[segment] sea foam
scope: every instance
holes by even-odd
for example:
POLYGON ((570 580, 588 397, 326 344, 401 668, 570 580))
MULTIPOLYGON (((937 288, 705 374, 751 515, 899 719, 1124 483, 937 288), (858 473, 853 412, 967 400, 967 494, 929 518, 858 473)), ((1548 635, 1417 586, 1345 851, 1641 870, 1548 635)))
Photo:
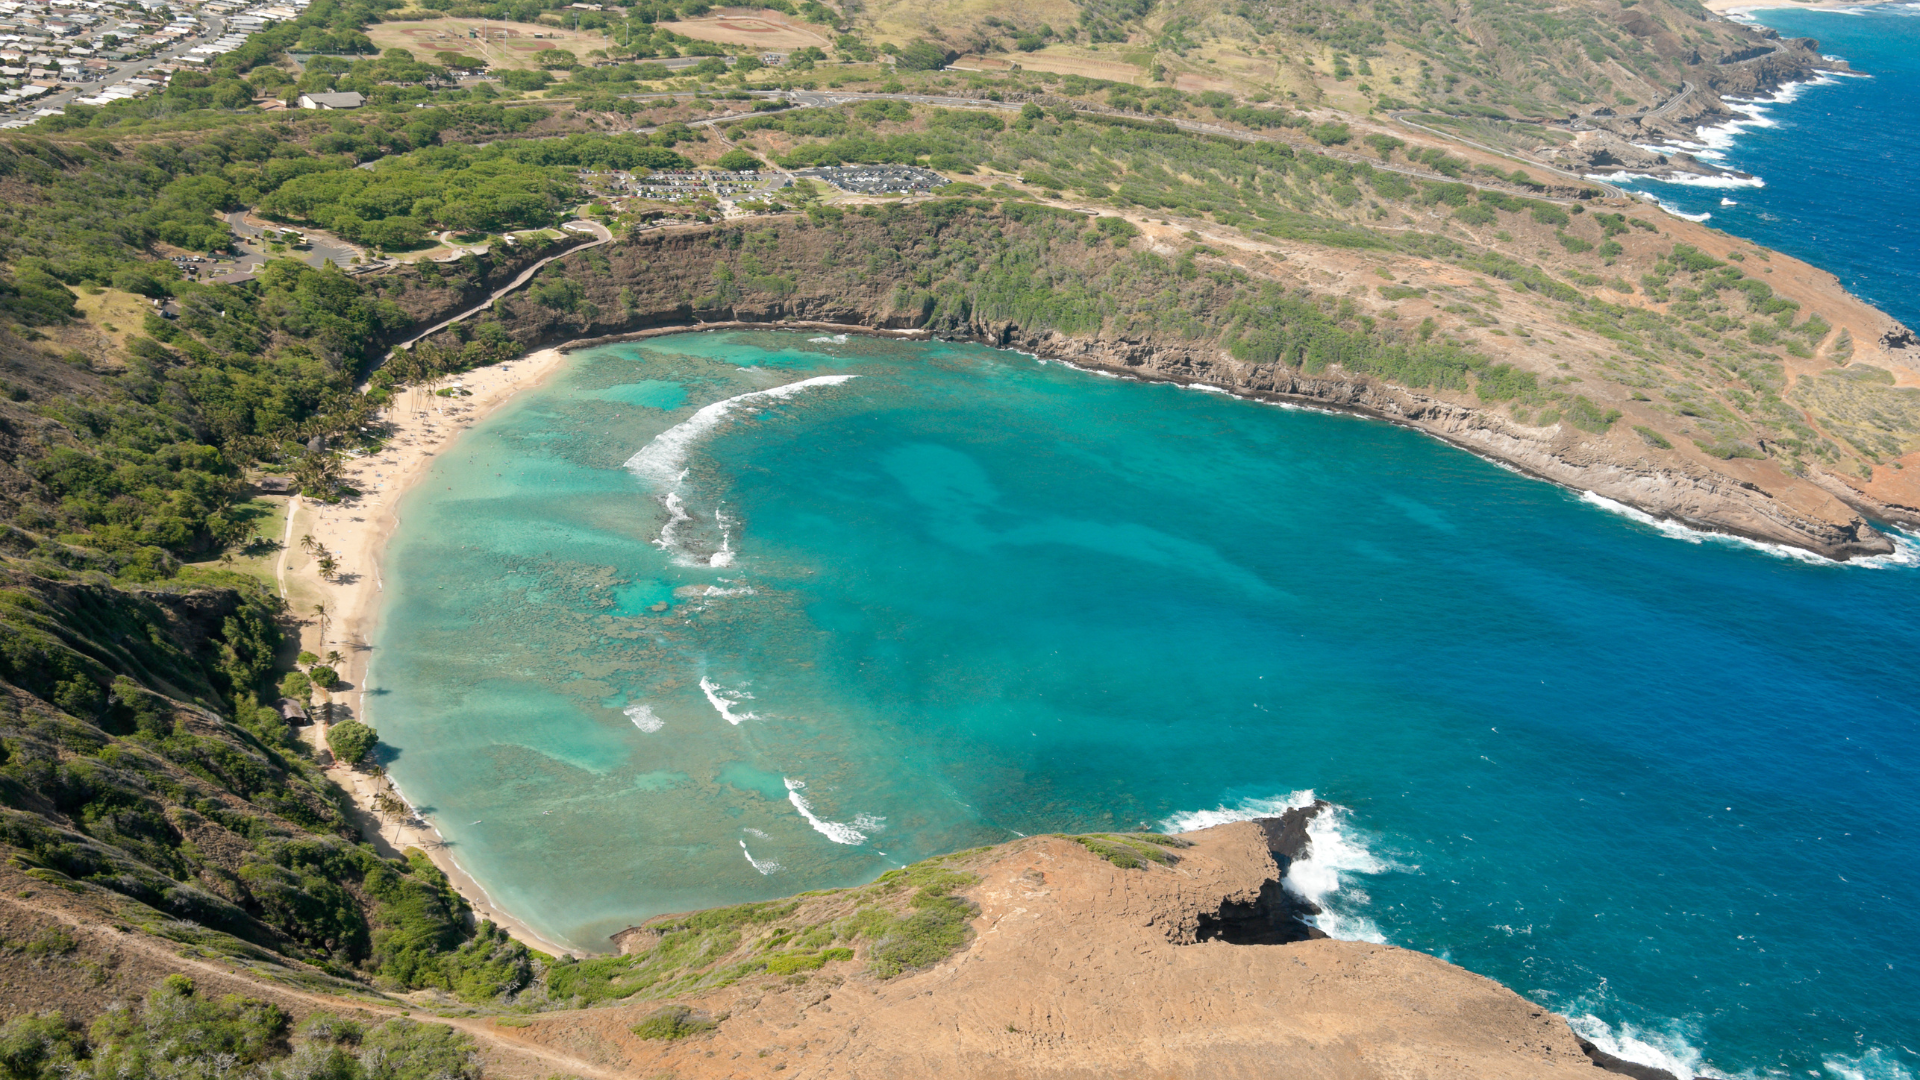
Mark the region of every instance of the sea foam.
POLYGON ((653 543, 686 564, 723 568, 734 565, 731 522, 716 510, 714 519, 721 532, 721 546, 702 560, 691 560, 680 541, 681 527, 692 520, 678 489, 688 472, 687 460, 693 446, 716 429, 734 410, 790 397, 810 388, 843 384, 859 376, 846 374, 815 377, 763 390, 747 392, 706 405, 680 423, 658 434, 624 463, 624 467, 650 485, 669 516, 653 543))
POLYGON ((884 828, 884 818, 868 815, 859 815, 852 824, 824 820, 815 814, 810 800, 802 794, 807 786, 804 782, 782 777, 789 794, 789 801, 813 829, 834 842, 845 845, 857 845, 865 843, 870 832, 884 828))
POLYGON ((715 429, 735 409, 760 402, 777 400, 792 396, 810 388, 843 384, 859 376, 843 374, 816 377, 763 390, 747 392, 704 406, 687 419, 657 435, 625 462, 625 468, 653 484, 663 495, 676 485, 684 473, 687 456, 693 445, 715 429))
POLYGON ((753 857, 744 840, 740 842, 740 846, 747 860, 761 875, 771 875, 781 871, 785 868, 778 862, 773 860, 760 860, 753 857))
POLYGON ((1702 1054, 1691 1043, 1686 1035, 1678 1031, 1656 1032, 1623 1023, 1616 1028, 1588 1012, 1568 1016, 1568 1024, 1577 1033, 1605 1052, 1619 1058, 1664 1071, 1676 1077, 1695 1077, 1703 1075, 1702 1054))
POLYGON ((665 726, 664 721, 654 714, 650 706, 641 704, 630 706, 623 712, 641 732, 646 733, 658 732, 665 726))
POLYGON ((1876 569, 1920 566, 1920 538, 1896 531, 1887 532, 1896 550, 1888 555, 1857 558, 1841 563, 1802 548, 1729 534, 1699 530, 1671 520, 1657 518, 1636 508, 1589 491, 1582 491, 1579 496, 1582 501, 1652 528, 1667 537, 1695 544, 1715 542, 1757 550, 1776 557, 1821 566, 1850 566, 1876 569))
MULTIPOLYGON (((1400 868, 1371 852, 1367 838, 1353 828, 1347 808, 1331 805, 1307 822, 1309 846, 1304 857, 1292 861, 1283 883, 1290 892, 1314 904, 1322 912, 1313 918, 1314 925, 1332 938, 1384 943, 1388 940, 1373 921, 1356 910, 1367 902, 1366 894, 1357 887, 1356 875, 1375 875, 1400 868)), ((1231 822, 1281 816, 1287 811, 1312 806, 1316 800, 1313 790, 1296 791, 1284 797, 1251 798, 1212 809, 1175 813, 1159 824, 1168 833, 1187 832, 1231 822)))
POLYGON ((736 712, 733 707, 744 701, 753 699, 753 695, 743 690, 728 689, 703 676, 698 684, 709 702, 721 716, 731 724, 736 726, 747 720, 758 720, 758 715, 752 712, 736 712))

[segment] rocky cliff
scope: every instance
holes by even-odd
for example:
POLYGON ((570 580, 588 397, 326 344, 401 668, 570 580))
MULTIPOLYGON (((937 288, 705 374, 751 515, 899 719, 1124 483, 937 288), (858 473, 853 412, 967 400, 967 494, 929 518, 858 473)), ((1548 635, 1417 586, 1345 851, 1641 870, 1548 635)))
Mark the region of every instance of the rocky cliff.
MULTIPOLYGON (((1776 254, 1765 268, 1770 296, 1791 296, 1824 338, 1755 375, 1749 343, 1744 357, 1698 362, 1679 330, 1687 325, 1644 298, 1629 306, 1514 270, 1519 279, 1502 290, 1473 271, 1522 265, 1457 257, 1386 257, 1300 246, 1218 247, 1142 218, 1143 238, 1130 248, 1104 244, 1082 216, 1056 210, 1038 219, 981 203, 849 214, 824 224, 793 217, 740 226, 659 230, 565 259, 542 273, 569 282, 564 293, 517 294, 495 305, 501 324, 526 345, 602 341, 676 327, 818 323, 875 330, 907 330, 1007 347, 1141 378, 1205 384, 1263 399, 1312 403, 1408 425, 1532 475, 1694 527, 1804 548, 1835 558, 1886 554, 1893 544, 1867 520, 1920 521, 1894 467, 1881 488, 1874 464, 1834 457, 1861 443, 1850 428, 1827 433, 1802 422, 1844 424, 1850 406, 1822 405, 1820 395, 1896 394, 1920 380, 1896 342, 1902 327, 1845 294, 1829 276, 1776 254), (1353 352, 1406 356, 1432 339, 1477 352, 1462 364, 1505 365, 1527 373, 1525 397, 1500 399, 1467 368, 1421 385, 1353 352), (1234 347, 1253 331, 1298 329, 1303 312, 1346 337, 1353 360, 1314 361, 1312 344, 1272 361, 1234 347), (1748 385, 1758 385, 1776 420, 1737 418, 1735 409, 1700 403, 1700 376, 1729 381, 1728 400, 1757 408, 1748 385), (1632 372, 1620 363, 1621 341, 1645 363, 1632 372), (1646 349, 1615 327, 1648 326, 1646 349), (1837 375, 1888 373, 1887 386, 1837 375), (1780 403, 1798 394, 1808 397, 1797 416, 1780 403), (1401 283, 1391 289, 1366 284, 1375 274, 1401 283), (1773 452, 1772 446, 1812 446, 1812 451, 1773 452)), ((1726 253, 1740 246, 1724 236, 1669 220, 1622 235, 1622 262, 1672 270, 1665 249, 1726 253)), ((1562 236, 1514 214, 1511 227, 1562 236)))

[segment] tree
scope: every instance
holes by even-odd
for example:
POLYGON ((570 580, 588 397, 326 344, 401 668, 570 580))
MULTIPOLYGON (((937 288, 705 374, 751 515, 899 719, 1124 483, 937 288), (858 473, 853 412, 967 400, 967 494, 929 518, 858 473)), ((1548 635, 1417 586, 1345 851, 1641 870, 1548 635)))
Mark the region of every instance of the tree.
POLYGON ((411 811, 404 801, 387 790, 376 791, 373 799, 376 813, 384 817, 390 816, 397 822, 404 821, 411 811))
POLYGON ((332 580, 339 567, 337 562, 331 554, 323 554, 317 561, 317 568, 323 579, 332 580))
POLYGON ((326 604, 322 602, 314 605, 312 611, 317 617, 320 624, 320 633, 321 641, 324 642, 330 627, 330 613, 326 604))
POLYGON ((344 657, 336 650, 330 650, 326 656, 327 665, 336 669, 342 664, 344 657))
POLYGON ((331 667, 324 665, 314 665, 307 674, 312 683, 330 691, 341 683, 336 671, 331 667))
POLYGON ((372 728, 356 720, 345 720, 331 726, 327 732, 327 742, 337 761, 349 765, 357 764, 369 754, 377 742, 377 732, 372 728))
POLYGON ((716 163, 717 168, 728 171, 756 171, 764 167, 764 163, 753 154, 743 149, 737 148, 720 157, 716 163))
POLYGON ((310 555, 316 554, 321 550, 321 546, 311 534, 303 534, 300 540, 300 546, 303 551, 310 555))

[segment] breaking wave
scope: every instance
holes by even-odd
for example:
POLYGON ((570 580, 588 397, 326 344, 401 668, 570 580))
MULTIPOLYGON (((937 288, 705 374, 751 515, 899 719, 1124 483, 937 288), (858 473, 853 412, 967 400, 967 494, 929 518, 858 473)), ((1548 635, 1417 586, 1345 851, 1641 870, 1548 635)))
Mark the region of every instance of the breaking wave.
POLYGON ((702 677, 699 683, 700 688, 709 702, 718 713, 731 724, 736 726, 747 720, 759 719, 756 713, 749 712, 736 713, 733 707, 744 701, 753 700, 753 695, 743 690, 732 690, 721 687, 708 678, 702 677))
POLYGON ((758 402, 782 399, 813 387, 839 385, 859 376, 842 374, 816 377, 768 389, 748 392, 704 406, 689 418, 657 435, 625 462, 625 468, 652 484, 664 495, 674 487, 684 473, 687 456, 694 444, 711 432, 735 409, 758 402))
POLYGON ((748 862, 762 875, 771 875, 781 871, 785 868, 778 862, 773 860, 759 860, 752 855, 743 839, 740 846, 748 862))
POLYGON ((681 540, 682 526, 693 520, 680 495, 680 485, 687 473, 687 459, 694 445, 715 430, 735 410, 786 398, 810 388, 843 384, 859 376, 848 374, 819 376, 763 390, 747 392, 706 405, 685 420, 655 436, 624 463, 624 467, 650 485, 669 516, 653 543, 683 562, 722 568, 733 565, 732 522, 716 509, 714 519, 721 536, 718 548, 703 559, 692 559, 681 540))
MULTIPOLYGON (((1332 804, 1311 819, 1306 828, 1310 843, 1305 856, 1292 862, 1283 881, 1287 890, 1319 907, 1321 913, 1311 920, 1318 929, 1334 938, 1384 943, 1388 940, 1373 920, 1360 912, 1369 899, 1359 886, 1358 875, 1375 875, 1402 868, 1372 853, 1370 839, 1353 827, 1348 809, 1332 804)), ((1284 797, 1249 798, 1213 809, 1179 812, 1161 822, 1161 829, 1170 833, 1188 832, 1230 822, 1281 816, 1285 811, 1310 807, 1316 802, 1313 790, 1296 791, 1284 797)))
POLYGON ((884 818, 866 814, 858 815, 852 824, 824 820, 815 814, 811 802, 802 793, 807 786, 804 782, 783 777, 790 802, 813 829, 834 842, 845 845, 858 845, 866 842, 870 833, 884 828, 884 818))
POLYGON ((652 733, 660 731, 665 725, 664 721, 656 715, 648 704, 632 705, 625 709, 624 713, 642 733, 652 733))
POLYGON ((1699 530, 1671 520, 1658 518, 1636 508, 1589 491, 1582 491, 1579 496, 1582 501, 1650 527, 1667 537, 1695 544, 1712 541, 1753 549, 1780 558, 1823 566, 1851 566, 1877 569, 1920 566, 1920 538, 1893 530, 1886 533, 1896 549, 1891 554, 1851 559, 1842 563, 1801 548, 1728 534, 1699 530))

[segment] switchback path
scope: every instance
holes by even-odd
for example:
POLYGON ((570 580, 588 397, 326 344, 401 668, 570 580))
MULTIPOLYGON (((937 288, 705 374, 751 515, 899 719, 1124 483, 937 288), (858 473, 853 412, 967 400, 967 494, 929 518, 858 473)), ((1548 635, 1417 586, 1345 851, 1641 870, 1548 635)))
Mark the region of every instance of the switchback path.
POLYGON ((590 233, 597 238, 589 243, 572 247, 541 259, 527 267, 506 284, 494 290, 485 300, 391 346, 393 350, 410 349, 413 344, 449 326, 464 320, 488 308, 496 301, 526 284, 540 270, 556 260, 581 251, 611 242, 614 238, 610 230, 596 222, 580 220, 566 222, 561 228, 569 231, 590 233))

